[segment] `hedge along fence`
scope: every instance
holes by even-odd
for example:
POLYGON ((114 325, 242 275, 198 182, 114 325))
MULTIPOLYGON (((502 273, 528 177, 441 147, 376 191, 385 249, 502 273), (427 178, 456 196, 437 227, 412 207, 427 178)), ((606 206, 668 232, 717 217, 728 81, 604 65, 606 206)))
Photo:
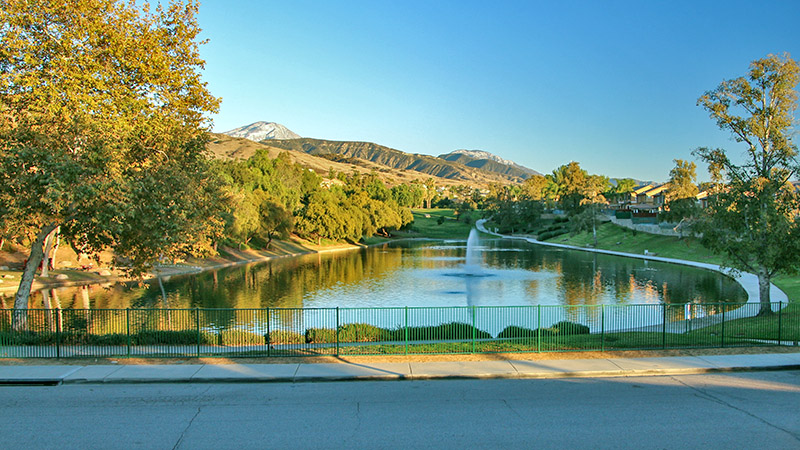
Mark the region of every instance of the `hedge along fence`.
POLYGON ((338 308, 192 309, 65 309, 0 310, 0 358, 78 357, 201 357, 411 354, 435 354, 612 350, 625 349, 662 349, 796 344, 800 337, 800 309, 794 305, 774 304, 775 314, 755 317, 759 304, 667 305, 640 305, 468 307, 338 308))

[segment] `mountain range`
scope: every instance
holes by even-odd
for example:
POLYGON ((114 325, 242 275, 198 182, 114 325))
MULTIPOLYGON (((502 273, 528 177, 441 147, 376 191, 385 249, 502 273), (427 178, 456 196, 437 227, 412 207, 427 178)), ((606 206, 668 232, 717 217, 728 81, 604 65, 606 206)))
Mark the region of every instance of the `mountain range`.
MULTIPOLYGON (((353 141, 335 141, 301 137, 284 126, 273 122, 262 121, 234 129, 221 134, 236 138, 243 138, 273 148, 308 154, 324 158, 330 161, 358 166, 368 165, 382 167, 381 172, 393 169, 399 171, 414 171, 424 175, 456 181, 476 183, 477 184, 519 182, 539 172, 530 169, 485 151, 477 150, 457 150, 437 157, 426 155, 408 153, 374 143, 353 141)), ((227 154, 227 157, 240 157, 253 151, 248 144, 229 141, 222 139, 215 139, 218 148, 211 150, 217 154, 227 154), (226 146, 224 150, 218 147, 224 141, 226 146)))
POLYGON ((480 150, 456 150, 438 157, 442 159, 463 164, 467 166, 499 173, 524 179, 528 178, 533 175, 541 175, 541 173, 518 164, 512 161, 504 159, 498 156, 488 152, 480 150))

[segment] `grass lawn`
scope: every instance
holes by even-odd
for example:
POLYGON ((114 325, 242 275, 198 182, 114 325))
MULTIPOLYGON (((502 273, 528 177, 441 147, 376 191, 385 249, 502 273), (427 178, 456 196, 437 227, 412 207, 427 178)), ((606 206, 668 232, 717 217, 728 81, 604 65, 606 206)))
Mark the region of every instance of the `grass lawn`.
MULTIPOLYGON (((698 239, 691 237, 678 238, 670 236, 656 235, 642 232, 638 232, 609 223, 604 223, 597 228, 597 248, 639 254, 643 254, 645 250, 652 254, 663 257, 680 259, 715 264, 720 264, 724 261, 721 256, 712 253, 700 244, 698 239)), ((583 247, 593 247, 594 240, 591 232, 583 232, 575 235, 568 234, 552 238, 547 241, 583 247)))
POLYGON ((409 231, 403 231, 392 233, 398 237, 422 237, 434 239, 467 239, 471 230, 474 226, 475 220, 480 219, 480 211, 474 211, 470 213, 470 221, 467 223, 461 218, 455 214, 455 210, 451 209, 416 209, 412 211, 414 217, 414 221, 409 231))

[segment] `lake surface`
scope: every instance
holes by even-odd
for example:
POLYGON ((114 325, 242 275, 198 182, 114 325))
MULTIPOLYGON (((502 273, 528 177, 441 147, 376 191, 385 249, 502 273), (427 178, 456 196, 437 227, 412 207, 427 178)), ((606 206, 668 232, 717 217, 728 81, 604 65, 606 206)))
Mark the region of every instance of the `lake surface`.
MULTIPOLYGON (((165 298, 156 282, 140 286, 112 285, 57 289, 49 307, 75 308, 318 308, 473 306, 671 304, 740 303, 746 301, 746 293, 735 281, 717 272, 663 263, 540 246, 517 240, 483 239, 475 250, 479 263, 476 270, 465 268, 466 241, 435 241, 421 240, 398 242, 360 250, 284 258, 193 275, 177 276, 164 280, 165 298)), ((40 292, 31 299, 31 308, 46 307, 40 292)), ((5 307, 9 308, 14 301, 10 298, 2 298, 5 307)))

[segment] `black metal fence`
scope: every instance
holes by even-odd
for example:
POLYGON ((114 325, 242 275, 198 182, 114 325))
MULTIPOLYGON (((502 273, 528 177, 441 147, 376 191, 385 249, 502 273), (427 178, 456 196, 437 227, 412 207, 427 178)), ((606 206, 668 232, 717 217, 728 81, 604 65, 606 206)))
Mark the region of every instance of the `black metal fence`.
POLYGON ((712 348, 769 345, 796 345, 800 337, 800 315, 793 304, 775 303, 771 314, 759 315, 760 304, 667 305, 663 304, 575 306, 347 308, 181 309, 46 309, 0 310, 0 358, 131 357, 256 357, 334 355, 435 354, 629 350, 642 349, 712 348))

